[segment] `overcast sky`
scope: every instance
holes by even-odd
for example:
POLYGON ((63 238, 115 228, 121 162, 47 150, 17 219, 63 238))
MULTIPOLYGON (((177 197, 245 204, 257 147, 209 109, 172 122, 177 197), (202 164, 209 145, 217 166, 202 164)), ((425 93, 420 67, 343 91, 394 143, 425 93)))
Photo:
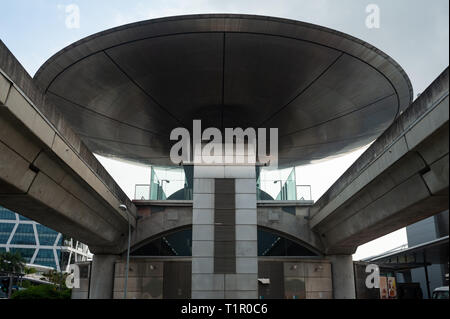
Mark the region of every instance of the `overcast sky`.
MULTIPOLYGON (((192 0, 188 1, 174 0, 135 1, 107 0, 73 0, 69 1, 57 0, 0 0, 0 38, 9 48, 31 75, 52 55, 64 47, 84 37, 109 28, 137 21, 174 15, 206 13, 239 13, 267 15, 298 20, 313 23, 341 31, 361 39, 375 46, 390 56, 400 64, 409 76, 413 85, 415 97, 426 88, 449 64, 449 0, 375 0, 371 1, 357 0, 255 0, 251 1, 239 0, 192 0), (369 29, 366 25, 367 12, 366 7, 370 4, 376 4, 380 10, 380 27, 369 29), (66 7, 72 4, 77 5, 80 11, 79 28, 66 24, 66 7)), ((361 154, 361 150, 355 153, 327 162, 297 168, 297 184, 312 184, 313 198, 317 199, 354 161, 361 154)), ((147 184, 149 179, 149 169, 101 158, 101 161, 118 183, 130 197, 134 197, 134 184, 147 184)), ((376 254, 406 243, 406 235, 404 229, 383 238, 359 247, 355 259, 376 254)))

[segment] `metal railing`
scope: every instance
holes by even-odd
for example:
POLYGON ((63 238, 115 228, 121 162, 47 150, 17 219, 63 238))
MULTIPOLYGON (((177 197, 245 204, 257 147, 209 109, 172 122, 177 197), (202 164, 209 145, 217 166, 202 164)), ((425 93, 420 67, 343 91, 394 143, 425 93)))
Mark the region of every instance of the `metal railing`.
POLYGON ((134 200, 165 200, 169 199, 178 200, 192 200, 192 188, 188 187, 188 186, 184 180, 161 180, 156 183, 150 184, 136 184, 135 189, 134 200))
POLYGON ((297 200, 302 201, 302 200, 309 201, 313 200, 312 196, 312 192, 311 185, 296 185, 296 194, 297 200))
MULTIPOLYGON (((257 199, 260 200, 287 201, 312 201, 312 194, 311 185, 296 185, 292 183, 279 180, 267 180, 265 181, 260 181, 257 185, 257 199)), ((134 200, 164 200, 168 199, 185 200, 192 200, 193 190, 187 186, 184 181, 168 181, 164 180, 153 185, 147 184, 136 184, 135 189, 134 200), (157 188, 152 191, 151 186, 157 188)))
POLYGON ((150 189, 150 185, 148 184, 136 184, 135 186, 135 190, 134 199, 137 200, 150 200, 151 198, 150 189))

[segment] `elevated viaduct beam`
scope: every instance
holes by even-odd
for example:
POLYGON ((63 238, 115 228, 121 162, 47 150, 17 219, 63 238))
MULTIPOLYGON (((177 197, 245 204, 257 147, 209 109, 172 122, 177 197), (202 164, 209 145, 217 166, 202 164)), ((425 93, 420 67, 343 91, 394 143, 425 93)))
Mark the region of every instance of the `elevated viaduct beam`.
POLYGON ((352 254, 358 246, 384 235, 442 211, 448 208, 449 162, 448 144, 449 140, 449 91, 448 84, 448 67, 428 88, 371 146, 318 201, 311 209, 310 227, 321 236, 327 254, 352 254))
POLYGON ((7 48, 0 41, 0 205, 4 206, 64 234, 88 244, 94 253, 98 250, 105 252, 114 253, 118 244, 126 239, 128 220, 128 216, 118 208, 123 202, 129 208, 130 222, 135 225, 136 208, 88 149, 84 145, 58 112, 57 107, 48 102, 42 94, 34 85, 33 81, 7 48))

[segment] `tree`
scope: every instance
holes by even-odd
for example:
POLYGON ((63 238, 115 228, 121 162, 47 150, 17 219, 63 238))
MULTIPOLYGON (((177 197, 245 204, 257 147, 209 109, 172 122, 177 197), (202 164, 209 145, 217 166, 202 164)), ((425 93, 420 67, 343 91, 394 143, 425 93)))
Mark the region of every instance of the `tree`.
POLYGON ((68 275, 68 273, 65 273, 59 272, 55 270, 51 270, 46 273, 43 276, 47 278, 48 281, 58 286, 61 291, 61 288, 65 288, 65 281, 68 275))
POLYGON ((0 271, 2 271, 8 273, 19 273, 23 271, 25 267, 26 262, 19 252, 12 253, 10 252, 4 252, 0 253, 0 271))
POLYGON ((38 271, 35 268, 31 267, 25 267, 24 269, 24 273, 27 275, 34 274, 38 271))
POLYGON ((13 280, 17 273, 21 273, 25 267, 25 262, 26 262, 19 252, 12 253, 10 252, 4 252, 0 254, 0 271, 7 273, 9 278, 8 289, 8 298, 12 297, 11 296, 13 280))
POLYGON ((18 291, 13 294, 11 298, 14 299, 71 299, 71 290, 66 288, 62 290, 58 290, 56 286, 47 284, 42 285, 34 286, 28 288, 24 290, 18 291))

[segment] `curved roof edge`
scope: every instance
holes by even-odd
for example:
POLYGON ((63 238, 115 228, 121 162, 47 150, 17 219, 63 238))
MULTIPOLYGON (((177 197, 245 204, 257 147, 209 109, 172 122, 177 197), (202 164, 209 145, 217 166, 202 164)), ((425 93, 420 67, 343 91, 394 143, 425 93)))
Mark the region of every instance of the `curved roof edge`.
POLYGON ((190 32, 242 32, 265 33, 309 41, 317 44, 334 48, 352 56, 370 65, 388 79, 397 94, 399 107, 396 118, 413 102, 413 89, 409 77, 399 64, 381 50, 359 39, 339 31, 308 23, 289 19, 255 15, 237 14, 193 14, 167 17, 141 21, 120 26, 96 33, 73 43, 52 56, 39 68, 34 77, 39 87, 45 91, 57 76, 73 64, 87 56, 95 53, 130 41, 176 33, 181 31, 186 32, 186 27, 190 28, 190 32), (228 20, 240 20, 255 21, 256 23, 243 27, 239 22, 230 24, 228 20), (146 28, 145 36, 136 31, 142 28, 146 28), (307 34, 301 31, 306 28, 314 31, 307 34), (211 20, 205 24, 204 20, 211 20), (186 25, 186 21, 192 23, 186 25))

